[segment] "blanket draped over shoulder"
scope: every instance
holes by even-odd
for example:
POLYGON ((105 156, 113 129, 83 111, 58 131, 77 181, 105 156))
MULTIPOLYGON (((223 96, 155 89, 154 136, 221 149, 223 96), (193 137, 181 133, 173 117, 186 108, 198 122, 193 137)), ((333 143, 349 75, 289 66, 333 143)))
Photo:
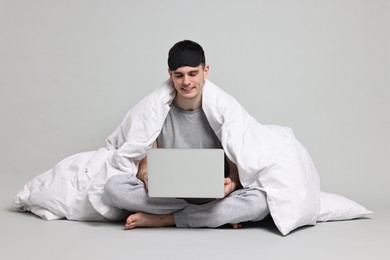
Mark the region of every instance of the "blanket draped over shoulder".
MULTIPOLYGON (((320 191, 319 176, 307 151, 296 139, 291 129, 285 127, 264 125, 256 121, 235 99, 206 79, 202 99, 202 107, 209 122, 222 144, 224 151, 231 161, 237 164, 240 179, 243 186, 256 188, 265 192, 270 213, 278 229, 285 235, 295 228, 305 225, 314 225, 318 217, 320 205, 320 191)), ((111 176, 118 174, 136 174, 140 160, 144 158, 161 131, 165 119, 170 109, 170 105, 175 96, 175 91, 169 79, 133 107, 119 126, 107 139, 107 146, 96 151, 80 153, 69 157, 60 162, 52 169, 38 176, 25 185, 13 200, 13 206, 19 210, 30 211, 47 220, 63 218, 84 221, 118 220, 124 217, 125 212, 109 205, 104 197, 104 185, 111 176)))

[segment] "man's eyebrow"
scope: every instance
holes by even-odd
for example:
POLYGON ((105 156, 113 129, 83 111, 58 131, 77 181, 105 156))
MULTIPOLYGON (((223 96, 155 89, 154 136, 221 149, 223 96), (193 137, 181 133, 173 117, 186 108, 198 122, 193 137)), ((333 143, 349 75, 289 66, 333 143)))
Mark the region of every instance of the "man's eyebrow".
MULTIPOLYGON (((187 74, 199 73, 199 70, 190 70, 192 71, 188 71, 187 74)), ((184 73, 179 71, 175 71, 172 73, 177 74, 186 74, 184 73)))

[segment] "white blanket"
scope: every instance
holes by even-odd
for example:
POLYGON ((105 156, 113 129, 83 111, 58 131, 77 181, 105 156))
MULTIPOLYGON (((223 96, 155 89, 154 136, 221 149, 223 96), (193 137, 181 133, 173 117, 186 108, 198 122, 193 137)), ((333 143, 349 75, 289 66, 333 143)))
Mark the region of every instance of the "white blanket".
MULTIPOLYGON (((241 181, 244 187, 255 187, 266 192, 268 205, 273 219, 280 232, 285 235, 299 226, 316 224, 320 208, 320 194, 319 177, 310 157, 305 148, 298 142, 289 128, 274 126, 266 126, 259 123, 232 97, 206 79, 202 101, 202 107, 211 126, 220 140, 225 151, 230 160, 237 164, 241 181)), ((91 152, 76 154, 60 162, 52 169, 40 175, 25 185, 13 200, 14 207, 19 210, 30 211, 47 220, 62 218, 73 220, 117 220, 124 217, 124 212, 109 205, 104 198, 104 186, 108 178, 116 174, 136 174, 138 165, 159 134, 175 94, 170 81, 168 80, 131 109, 121 124, 107 140, 107 147, 91 152)))

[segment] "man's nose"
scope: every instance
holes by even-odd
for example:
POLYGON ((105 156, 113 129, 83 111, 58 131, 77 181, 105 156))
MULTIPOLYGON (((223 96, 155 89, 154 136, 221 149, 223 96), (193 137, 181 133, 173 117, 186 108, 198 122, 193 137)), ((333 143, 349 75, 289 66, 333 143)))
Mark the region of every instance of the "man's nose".
POLYGON ((183 80, 183 85, 189 85, 190 83, 190 77, 188 75, 184 75, 183 80))

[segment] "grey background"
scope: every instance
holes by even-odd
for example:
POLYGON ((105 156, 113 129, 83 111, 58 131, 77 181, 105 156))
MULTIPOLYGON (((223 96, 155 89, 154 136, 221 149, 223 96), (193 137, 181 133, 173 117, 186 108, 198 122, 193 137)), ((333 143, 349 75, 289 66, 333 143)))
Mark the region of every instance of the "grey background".
MULTIPOLYGON (((385 243, 383 221, 389 217, 381 217, 382 212, 389 212, 390 155, 390 2, 385 0, 271 1, 172 1, 34 0, 0 0, 0 107, 1 129, 0 170, 1 200, 3 207, 1 237, 9 253, 13 252, 20 256, 34 255, 34 241, 38 238, 49 244, 56 229, 65 238, 73 237, 68 230, 88 229, 91 235, 113 229, 117 231, 112 237, 128 237, 124 232, 118 232, 119 226, 94 225, 68 222, 47 222, 8 211, 10 200, 26 182, 67 156, 83 151, 94 150, 105 145, 105 139, 117 126, 131 107, 168 77, 166 61, 168 49, 178 40, 189 39, 197 41, 204 47, 210 68, 210 80, 234 96, 261 123, 291 126, 297 137, 308 149, 320 173, 322 190, 344 195, 375 211, 378 217, 353 223, 357 228, 359 223, 371 223, 373 228, 366 227, 381 242, 373 243, 375 252, 381 255, 380 244, 385 243), (17 251, 21 236, 32 251, 17 251), (33 226, 38 227, 26 236, 25 230, 33 226)), ((140 238, 154 232, 152 236, 144 239, 161 241, 165 228, 158 231, 137 231, 140 238)), ((321 226, 332 241, 331 233, 349 223, 328 223, 321 226)), ((199 231, 173 231, 168 228, 167 233, 179 232, 179 236, 203 236, 199 231)), ((315 231, 304 231, 294 234, 296 244, 302 244, 298 237, 307 233, 306 241, 314 241, 309 232, 321 232, 315 231)), ((226 230, 222 230, 222 237, 229 237, 238 244, 242 241, 226 230)), ((367 241, 356 244, 363 259, 367 241)), ((292 240, 291 236, 277 242, 283 244, 292 240)), ((276 235, 268 232, 268 244, 276 235)), ((63 248, 52 247, 53 253, 63 248)), ((201 247, 203 243, 191 241, 201 247)), ((244 237, 246 233, 234 233, 244 237)))

